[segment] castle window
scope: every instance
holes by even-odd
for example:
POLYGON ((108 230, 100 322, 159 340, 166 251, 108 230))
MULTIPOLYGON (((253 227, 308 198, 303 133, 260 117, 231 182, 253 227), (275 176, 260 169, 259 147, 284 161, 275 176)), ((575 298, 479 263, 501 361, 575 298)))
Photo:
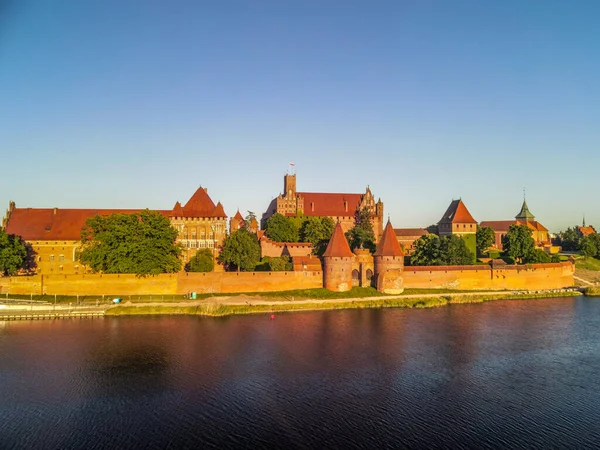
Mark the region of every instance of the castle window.
POLYGON ((52 263, 54 260, 54 255, 53 254, 49 256, 51 257, 49 259, 52 263))
POLYGON ((187 229, 186 229, 183 234, 183 238, 185 239, 188 239, 188 233, 187 229))
POLYGON ((196 230, 193 230, 191 234, 191 238, 195 240, 196 238, 196 230))
POLYGON ((59 256, 59 261, 62 262, 64 261, 64 255, 62 254, 60 255, 59 256))

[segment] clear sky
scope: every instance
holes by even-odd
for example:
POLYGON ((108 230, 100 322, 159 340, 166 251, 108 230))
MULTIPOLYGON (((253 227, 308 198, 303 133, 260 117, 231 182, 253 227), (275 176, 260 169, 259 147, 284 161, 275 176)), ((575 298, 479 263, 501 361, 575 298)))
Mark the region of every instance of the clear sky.
POLYGON ((525 187, 531 212, 553 232, 580 223, 585 212, 587 222, 600 227, 599 185, 600 151, 600 2, 596 0, 409 1, 247 0, 232 1, 98 0, 0 0, 0 208, 15 200, 18 207, 172 208, 177 199, 184 203, 201 184, 230 216, 237 210, 263 213, 272 198, 280 194, 289 161, 295 162, 300 191, 363 192, 368 184, 396 227, 426 226, 438 221, 452 199, 461 197, 477 221, 511 219, 519 212, 525 187))

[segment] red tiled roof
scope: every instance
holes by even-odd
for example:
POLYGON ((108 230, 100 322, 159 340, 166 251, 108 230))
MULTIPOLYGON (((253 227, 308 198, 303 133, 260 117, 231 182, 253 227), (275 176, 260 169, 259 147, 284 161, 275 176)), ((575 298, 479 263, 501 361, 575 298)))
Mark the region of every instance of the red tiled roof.
POLYGON ((239 220, 239 221, 243 220, 243 218, 239 210, 240 209, 238 209, 234 217, 234 219, 239 220))
POLYGON ((204 188, 200 187, 197 190, 188 201, 183 208, 183 217, 212 217, 215 210, 215 205, 204 188))
MULTIPOLYGON (((11 213, 6 229, 6 233, 18 235, 25 240, 80 240, 82 230, 87 219, 99 215, 108 215, 118 213, 129 214, 141 212, 143 209, 86 209, 34 208, 15 208, 11 213)), ((170 217, 171 211, 159 210, 162 215, 170 217)))
POLYGON ((304 201, 304 215, 309 216, 353 216, 360 204, 363 194, 339 193, 324 193, 298 192, 297 195, 302 197, 304 201))
POLYGON ((395 235, 398 237, 410 237, 421 236, 429 234, 429 233, 430 232, 425 229, 421 228, 407 228, 403 229, 394 229, 395 235))
POLYGON ((525 222, 518 220, 506 220, 502 221, 484 221, 480 223, 480 226, 485 227, 490 227, 496 232, 508 232, 511 225, 525 225, 529 228, 536 231, 549 231, 542 224, 536 221, 529 221, 525 222))
POLYGON ((183 209, 180 202, 178 200, 175 205, 172 211, 172 216, 175 217, 182 217, 183 215, 183 209))
POLYGON ((211 217, 218 218, 227 218, 227 216, 224 210, 222 205, 219 201, 214 210, 211 216, 211 217))
POLYGON ((590 235, 596 233, 596 231, 593 226, 588 226, 582 227, 584 226, 578 226, 577 228, 580 233, 584 236, 590 235))
POLYGON ((475 224, 477 223, 472 216, 460 198, 459 200, 453 200, 444 214, 442 218, 438 223, 471 223, 475 224))
POLYGON ((308 256, 296 256, 292 258, 293 267, 295 271, 299 271, 304 269, 316 271, 321 271, 322 269, 321 262, 319 258, 312 255, 308 256))
POLYGON ((482 221, 480 224, 481 227, 488 227, 492 228, 495 232, 507 232, 511 225, 517 224, 515 220, 504 220, 502 221, 482 221))
POLYGON ((388 221, 381 238, 377 246, 374 256, 404 256, 404 253, 396 237, 396 235, 390 221, 388 221))
POLYGON ((341 224, 338 222, 334 230, 331 238, 329 242, 326 250, 323 255, 325 257, 353 257, 354 255, 350 249, 348 242, 344 234, 341 224))

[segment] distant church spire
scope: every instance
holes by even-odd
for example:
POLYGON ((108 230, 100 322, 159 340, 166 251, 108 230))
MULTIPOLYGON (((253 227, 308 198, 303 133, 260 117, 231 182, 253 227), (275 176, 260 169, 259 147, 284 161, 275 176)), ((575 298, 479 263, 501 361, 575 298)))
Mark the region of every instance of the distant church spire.
POLYGON ((583 216, 583 221, 582 226, 585 227, 586 227, 585 214, 583 216))

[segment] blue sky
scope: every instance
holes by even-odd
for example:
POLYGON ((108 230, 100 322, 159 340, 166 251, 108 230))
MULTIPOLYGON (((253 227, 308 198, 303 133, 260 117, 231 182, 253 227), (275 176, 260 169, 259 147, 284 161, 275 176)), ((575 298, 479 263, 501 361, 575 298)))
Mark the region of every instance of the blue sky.
POLYGON ((594 1, 326 1, 128 1, 0 0, 0 206, 4 209, 12 199, 21 207, 171 208, 177 200, 185 202, 200 184, 208 189, 213 201, 222 201, 229 216, 238 208, 261 213, 281 190, 289 161, 296 163, 299 191, 364 192, 367 185, 384 203, 395 227, 425 226, 438 221, 452 199, 461 197, 477 221, 509 219, 519 212, 525 187, 530 210, 553 232, 581 222, 584 213, 588 222, 600 226, 598 170, 600 166, 600 2, 594 1))

